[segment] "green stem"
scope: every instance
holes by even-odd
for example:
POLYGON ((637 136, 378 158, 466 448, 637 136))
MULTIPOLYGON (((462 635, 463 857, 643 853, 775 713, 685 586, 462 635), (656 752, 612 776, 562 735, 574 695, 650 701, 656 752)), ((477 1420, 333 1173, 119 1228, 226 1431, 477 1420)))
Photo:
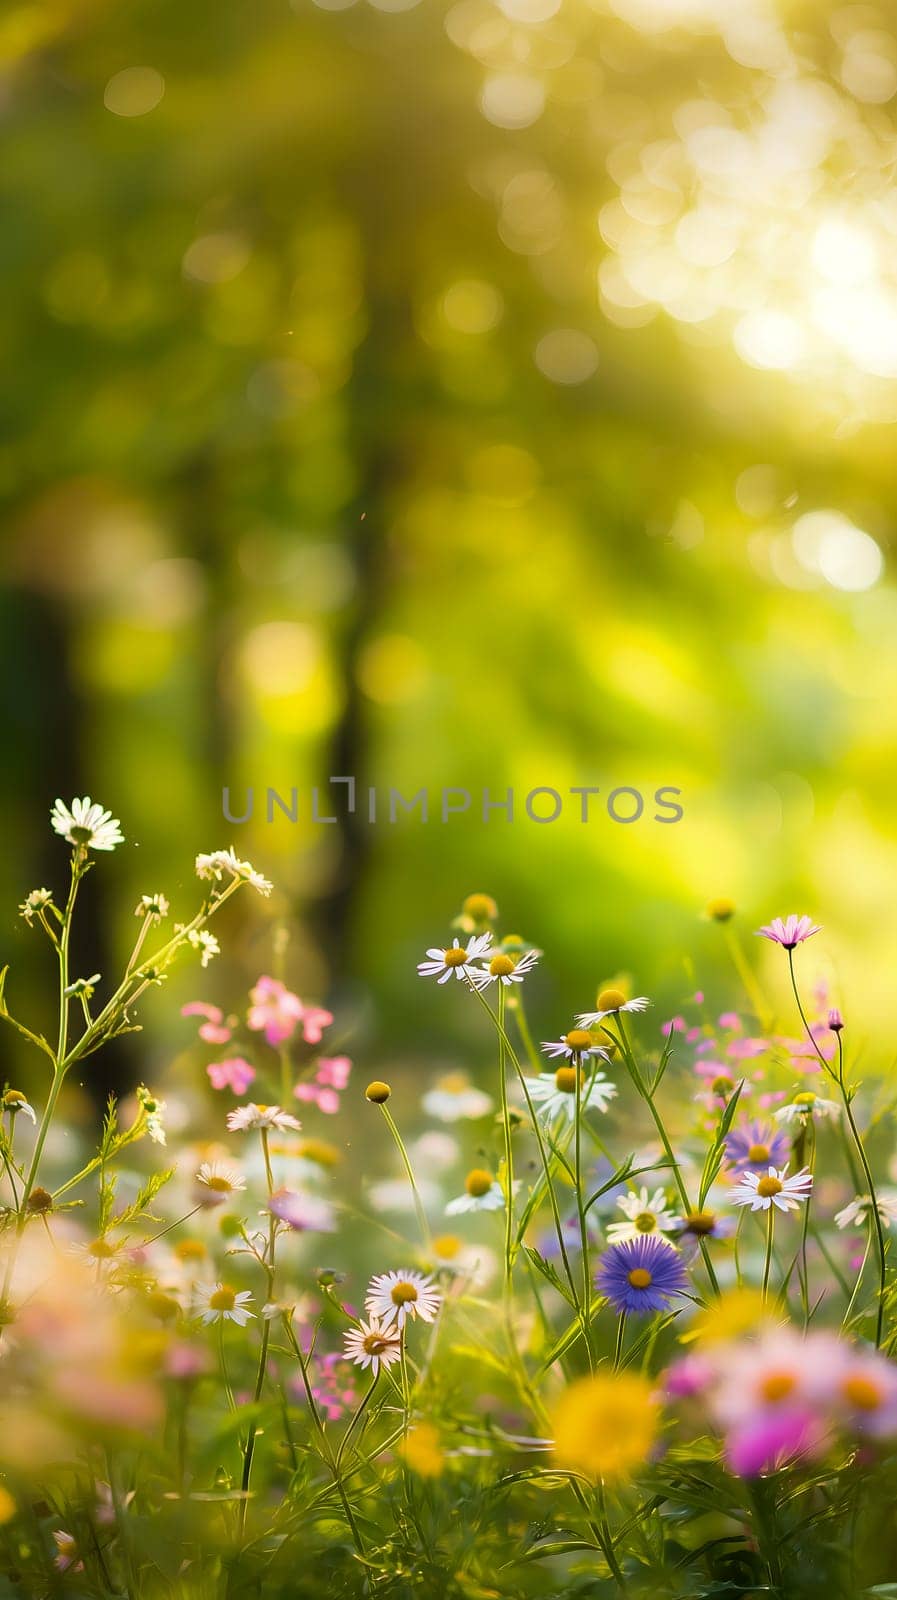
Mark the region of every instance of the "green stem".
POLYGON ((379 1107, 398 1149, 412 1191, 415 1209, 425 1248, 429 1247, 431 1239, 429 1226, 414 1175, 413 1169, 397 1125, 384 1101, 379 1107))
POLYGON ((768 1297, 768 1288, 772 1258, 775 1207, 771 1200, 767 1210, 766 1245, 762 1289, 762 1298, 765 1305, 768 1297))

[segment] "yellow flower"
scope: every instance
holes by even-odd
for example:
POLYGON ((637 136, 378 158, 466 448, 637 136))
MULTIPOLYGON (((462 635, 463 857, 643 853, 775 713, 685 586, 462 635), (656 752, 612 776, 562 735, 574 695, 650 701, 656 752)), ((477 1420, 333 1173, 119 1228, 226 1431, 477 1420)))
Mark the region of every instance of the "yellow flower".
POLYGON ((679 1339, 684 1343, 693 1342, 708 1344, 724 1342, 754 1330, 761 1324, 775 1319, 769 1305, 758 1290, 747 1288, 736 1288, 727 1292, 696 1315, 679 1339))
POLYGON ((596 1478, 611 1480, 625 1478, 632 1470, 645 1462, 654 1444, 658 1429, 659 1413, 651 1384, 645 1379, 629 1372, 614 1375, 600 1374, 575 1381, 566 1388, 554 1411, 554 1455, 559 1464, 582 1471, 596 1478))
POLYGON ((441 1476, 445 1463, 444 1453, 441 1447, 437 1429, 431 1424, 424 1422, 417 1425, 408 1435, 401 1448, 401 1452, 407 1465, 420 1476, 427 1478, 435 1478, 441 1476))

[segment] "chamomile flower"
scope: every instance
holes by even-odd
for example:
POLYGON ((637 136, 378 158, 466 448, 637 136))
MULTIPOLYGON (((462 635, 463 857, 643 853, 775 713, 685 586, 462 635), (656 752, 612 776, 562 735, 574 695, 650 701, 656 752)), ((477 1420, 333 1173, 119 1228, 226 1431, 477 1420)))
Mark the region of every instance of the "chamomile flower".
POLYGON ((746 1170, 731 1191, 731 1200, 734 1205, 749 1206, 752 1211, 769 1210, 771 1206, 784 1212, 798 1209, 800 1204, 808 1200, 813 1186, 813 1176, 806 1167, 789 1178, 786 1166, 780 1169, 770 1166, 765 1175, 746 1170))
POLYGON ((422 1098, 422 1107, 427 1114, 448 1123, 463 1119, 476 1119, 486 1115, 493 1109, 494 1102, 488 1094, 472 1085, 465 1073, 451 1073, 439 1079, 433 1089, 426 1092, 422 1098))
POLYGON ((24 901, 19 904, 18 909, 19 914, 29 926, 33 925, 35 917, 39 917, 43 911, 51 908, 56 911, 53 901, 52 891, 46 888, 38 888, 29 892, 24 901))
MULTIPOLYGON (((867 1225, 873 1215, 873 1202, 869 1195, 856 1197, 834 1216, 835 1225, 842 1230, 850 1226, 861 1228, 867 1225)), ((890 1190, 878 1190, 876 1195, 878 1215, 885 1226, 890 1227, 897 1219, 897 1192, 890 1190)))
POLYGON ((420 976, 434 976, 439 984, 444 984, 454 975, 458 980, 476 982, 481 975, 481 969, 472 964, 486 955, 492 943, 492 934, 488 932, 472 937, 462 944, 456 935, 451 948, 432 947, 427 950, 427 960, 418 964, 417 970, 420 976))
POLYGON ((160 920, 166 917, 169 911, 169 902, 163 892, 150 895, 142 895, 135 908, 134 915, 141 918, 152 917, 160 920))
POLYGON ((503 1210, 505 1206, 505 1196, 500 1184, 496 1181, 490 1172, 484 1169, 473 1169, 466 1176, 464 1193, 446 1205, 445 1215, 455 1215, 475 1211, 503 1210))
POLYGON ((431 1277, 413 1270, 405 1271, 392 1271, 375 1276, 371 1279, 365 1301, 365 1308, 370 1315, 385 1323, 394 1323, 400 1331, 408 1318, 431 1322, 435 1320, 441 1301, 441 1296, 431 1277))
POLYGON ((624 1215, 625 1221, 612 1223, 606 1230, 608 1240, 613 1243, 637 1239, 643 1236, 656 1236, 659 1240, 673 1248, 672 1241, 665 1238, 665 1233, 677 1231, 680 1219, 667 1209, 667 1200, 663 1188, 658 1188, 650 1196, 646 1186, 618 1197, 617 1205, 624 1215))
POLYGON ((0 1112, 9 1114, 11 1119, 20 1113, 25 1114, 35 1125, 37 1121, 35 1110, 20 1091, 13 1089, 7 1089, 0 1100, 0 1112))
POLYGON ((188 942, 194 950, 200 951, 201 967, 206 968, 212 959, 220 953, 220 945, 215 935, 205 929, 191 929, 187 935, 188 942))
POLYGON ((231 1321, 242 1327, 256 1314, 247 1308, 253 1297, 249 1291, 236 1291, 231 1287, 220 1282, 213 1285, 195 1285, 195 1295, 201 1309, 200 1314, 202 1323, 207 1325, 219 1321, 231 1321))
POLYGON ((569 1060, 583 1060, 594 1057, 608 1061, 610 1057, 609 1052, 598 1045, 590 1033, 580 1027, 569 1031, 557 1041, 543 1041, 541 1046, 542 1052, 552 1058, 564 1057, 569 1060))
POLYGON ((145 1118, 146 1131, 152 1141, 161 1145, 166 1145, 166 1135, 163 1122, 166 1106, 166 1102, 158 1098, 144 1085, 139 1085, 136 1092, 136 1098, 145 1118))
POLYGON ((778 1109, 773 1114, 776 1121, 789 1124, 796 1121, 805 1123, 812 1119, 823 1119, 834 1118, 839 1114, 840 1108, 836 1102, 822 1098, 810 1090, 795 1095, 792 1101, 778 1109))
POLYGON ((498 981, 503 987, 521 983, 538 961, 539 953, 532 949, 519 956, 503 950, 495 952, 485 967, 481 968, 475 980, 479 988, 483 989, 498 981))
POLYGON ((225 876, 247 882, 263 896, 268 898, 274 885, 246 861, 239 860, 231 846, 226 850, 220 850, 196 856, 195 869, 198 878, 219 881, 225 876))
POLYGON ((400 1325, 383 1325, 373 1316, 368 1322, 360 1321, 358 1326, 348 1331, 343 1337, 343 1347, 345 1358, 364 1369, 370 1368, 375 1377, 379 1374, 381 1367, 388 1367, 401 1360, 402 1342, 400 1325))
MULTIPOLYGON (((561 1066, 555 1072, 528 1079, 527 1084, 530 1097, 538 1109, 538 1114, 548 1122, 558 1117, 573 1121, 576 1114, 576 1066, 561 1066)), ((580 1109, 581 1115, 590 1110, 605 1112, 611 1099, 617 1094, 616 1086, 599 1071, 593 1072, 590 1081, 580 1068, 580 1109)))
POLYGON ((118 820, 100 805, 91 801, 88 795, 81 799, 75 798, 69 807, 58 797, 50 814, 53 830, 77 848, 110 851, 125 841, 118 820))
POLYGON ((219 1162, 204 1162, 199 1168, 196 1174, 196 1182, 203 1187, 200 1192, 202 1204, 215 1206, 225 1203, 234 1195, 246 1189, 246 1179, 236 1168, 228 1164, 219 1162))
POLYGON ((764 926, 757 932, 757 936, 762 936, 788 950, 792 950, 799 944, 808 939, 821 930, 821 926, 813 924, 810 916, 791 914, 784 919, 775 917, 770 924, 764 926))
POLYGON ((621 1012, 638 1013, 645 1011, 651 1003, 647 997, 638 997, 627 1000, 623 992, 617 989, 610 988, 600 992, 598 996, 598 1009, 593 1012, 579 1014, 576 1019, 579 1025, 584 1028, 596 1027, 607 1017, 621 1012))
POLYGON ((281 1131, 289 1130, 302 1131, 300 1121, 279 1107, 250 1102, 227 1113, 227 1126, 230 1131, 241 1131, 276 1128, 281 1131))

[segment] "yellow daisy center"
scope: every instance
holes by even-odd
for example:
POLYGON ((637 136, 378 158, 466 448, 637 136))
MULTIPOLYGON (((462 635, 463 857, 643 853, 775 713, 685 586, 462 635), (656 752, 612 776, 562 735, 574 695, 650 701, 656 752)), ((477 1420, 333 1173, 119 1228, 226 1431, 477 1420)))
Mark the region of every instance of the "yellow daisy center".
POLYGON ((796 1385, 796 1379, 792 1373, 785 1372, 773 1373, 766 1375, 761 1384, 761 1394, 763 1399, 771 1403, 775 1403, 785 1399, 792 1393, 796 1385))
POLYGON ((186 1239, 179 1242, 175 1247, 174 1253, 180 1261, 185 1262, 204 1259, 206 1252, 205 1246, 201 1241, 193 1239, 186 1239))
POLYGON ((111 1258, 115 1253, 114 1248, 106 1241, 102 1239, 96 1239, 87 1246, 87 1253, 94 1258, 98 1260, 111 1258))
POLYGON ((463 903, 462 912, 476 922, 494 921, 498 915, 498 908, 494 898, 482 893, 473 893, 467 897, 463 903))
POLYGON ((218 1192, 229 1193, 233 1188, 233 1184, 226 1176, 216 1174, 206 1176, 205 1182, 207 1187, 218 1192))
POLYGON ((704 1236, 712 1234, 715 1224, 715 1217, 713 1213, 704 1211, 690 1212, 686 1218, 686 1227, 689 1232, 695 1235, 704 1236))
POLYGON ((799 1106, 811 1107, 817 1098, 814 1092, 804 1092, 794 1096, 793 1103, 799 1106))
POLYGON ((721 1075, 713 1080, 711 1087, 714 1094, 723 1096, 728 1094, 734 1087, 734 1081, 729 1077, 725 1075, 721 1075))
POLYGON ((465 1188, 468 1195, 474 1198, 484 1197, 492 1187, 494 1181, 491 1173, 483 1169, 473 1169, 468 1174, 465 1181, 465 1188))
MULTIPOLYGON (((555 1075, 556 1088, 563 1093, 575 1094, 577 1074, 573 1067, 564 1066, 558 1069, 555 1075)), ((582 1073, 579 1080, 582 1081, 582 1073)))
POLYGON ((489 969, 491 975, 496 977, 507 976, 513 972, 516 964, 512 958, 506 954, 501 953, 494 956, 490 962, 489 969))
POLYGON ((843 1392, 848 1401, 860 1409, 866 1411, 876 1410, 881 1404, 882 1395, 880 1390, 873 1380, 863 1375, 853 1374, 844 1379, 843 1392))
POLYGON ((751 1144, 747 1153, 748 1160, 753 1163, 764 1163, 769 1161, 769 1147, 764 1144, 751 1144))
POLYGON ((593 1042, 591 1034, 585 1030, 581 1029, 573 1029, 565 1035, 565 1044, 571 1049, 577 1051, 582 1051, 591 1047, 593 1042))
POLYGON ((438 1080, 437 1088, 451 1094, 462 1094, 469 1086, 469 1080, 464 1073, 452 1073, 444 1076, 438 1080))
POLYGON ((628 1274, 628 1281, 631 1286, 636 1289, 645 1289, 649 1287, 652 1282, 652 1275, 648 1269, 639 1267, 631 1270, 628 1274))
POLYGON ((617 988, 610 987, 601 991, 598 996, 597 1009, 601 1011, 610 1012, 619 1010, 626 1002, 626 998, 623 992, 617 988))
POLYGON ((436 1256, 443 1260, 454 1260, 458 1255, 462 1247, 462 1240, 456 1235, 443 1235, 436 1237, 433 1241, 433 1249, 436 1256))
POLYGON ((465 964, 468 958, 468 953, 466 947, 454 947, 443 951, 444 965, 448 968, 456 968, 465 964))
POLYGON ((370 1333, 363 1340, 363 1349, 366 1354, 374 1356, 381 1355, 384 1351, 388 1349, 391 1341, 378 1333, 370 1333))
POLYGON ((657 1228, 657 1220, 655 1215, 651 1212, 645 1211, 637 1214, 633 1220, 635 1228, 641 1233, 651 1233, 657 1228))
POLYGON ((208 1302, 210 1309, 218 1311, 229 1311, 234 1309, 236 1298, 235 1291, 227 1285, 220 1285, 211 1295, 208 1302))
POLYGON ((323 1140, 310 1138, 302 1141, 298 1147, 297 1153, 299 1157, 323 1167, 334 1167, 340 1159, 338 1150, 332 1145, 323 1140))
POLYGON ((393 1286, 390 1293, 393 1303, 398 1307, 407 1304, 416 1302, 418 1298, 417 1288, 409 1282, 402 1280, 393 1286))
POLYGON ((782 1192, 783 1186, 782 1182, 774 1176, 769 1175, 760 1179, 757 1186, 757 1192, 761 1197, 770 1198, 782 1192))

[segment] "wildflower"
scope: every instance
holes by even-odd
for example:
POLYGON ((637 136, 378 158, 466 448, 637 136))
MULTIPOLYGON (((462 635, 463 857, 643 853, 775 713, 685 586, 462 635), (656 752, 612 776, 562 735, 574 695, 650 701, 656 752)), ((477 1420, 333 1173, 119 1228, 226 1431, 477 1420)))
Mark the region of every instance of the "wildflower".
POLYGON ((663 1234, 676 1230, 679 1218, 667 1210, 666 1196, 662 1188, 657 1188, 650 1198, 646 1186, 638 1191, 632 1190, 627 1194, 618 1197, 617 1204, 627 1221, 614 1223, 606 1229, 608 1240, 614 1243, 637 1239, 644 1236, 653 1236, 664 1243, 670 1244, 663 1234))
POLYGON ((495 1180, 490 1172, 484 1169, 472 1169, 465 1178, 465 1193, 450 1202, 445 1208, 446 1215, 454 1215, 474 1211, 488 1211, 504 1209, 505 1197, 501 1185, 495 1180))
POLYGON ((265 897, 270 895, 273 885, 248 862, 240 861, 232 847, 226 850, 218 850, 208 854, 201 854, 196 857, 195 868, 198 878, 219 881, 228 873, 232 878, 247 882, 265 897))
POLYGON ((101 981, 101 974, 96 973, 87 978, 76 979, 65 988, 64 993, 67 998, 83 997, 88 1000, 94 995, 96 984, 101 981))
POLYGON ((464 900, 462 907, 462 915, 476 925, 494 922, 498 919, 499 911, 496 901, 489 895, 482 893, 473 893, 464 900))
POLYGON ((212 1085, 217 1090, 231 1088, 234 1094, 243 1095, 256 1077, 255 1068, 246 1060, 239 1056, 207 1064, 206 1071, 212 1085))
POLYGON ((728 921, 734 916, 736 909, 734 901, 726 897, 716 897, 708 902, 706 909, 707 918, 723 923, 728 921))
POLYGON ((649 1235, 610 1245, 601 1258, 595 1284, 617 1312, 640 1314, 667 1310, 673 1297, 685 1294, 688 1282, 686 1271, 679 1254, 657 1235, 649 1235))
POLYGON ((318 1062, 314 1078, 311 1082, 302 1082, 295 1086, 293 1095, 300 1100, 316 1104, 324 1114, 335 1114, 340 1108, 339 1094, 347 1085, 352 1065, 349 1057, 339 1056, 331 1058, 321 1057, 318 1062))
POLYGON ((485 1246, 469 1244, 457 1235, 445 1234, 433 1237, 430 1242, 429 1251, 430 1258, 435 1268, 450 1275, 454 1278, 462 1277, 470 1280, 471 1286, 483 1288, 494 1275, 497 1265, 497 1259, 494 1253, 485 1246))
POLYGON ((579 1014, 576 1019, 579 1025, 584 1028, 596 1027, 608 1016, 622 1012, 631 1013, 640 1013, 647 1009, 651 1003, 647 997, 639 997, 627 1000, 622 991, 614 988, 607 988, 598 994, 598 1010, 590 1013, 579 1014))
POLYGON ((320 1043, 324 1028, 334 1021, 332 1014, 322 1008, 305 1006, 300 997, 288 989, 283 982, 263 974, 250 992, 250 1009, 247 1016, 247 1024, 251 1030, 263 1032, 267 1043, 276 1049, 290 1040, 299 1025, 306 1043, 320 1043))
POLYGON ((812 1173, 806 1168, 788 1178, 786 1165, 779 1170, 770 1165, 765 1176, 749 1170, 744 1172, 738 1184, 733 1187, 731 1195, 732 1203, 740 1206, 749 1205, 752 1211, 762 1210, 767 1211, 772 1207, 785 1212, 798 1209, 800 1203, 809 1199, 813 1183, 812 1173))
POLYGON ((374 1376, 378 1376, 382 1367, 389 1367, 401 1359, 402 1339, 400 1325, 382 1325, 378 1319, 372 1316, 368 1322, 360 1321, 358 1327, 348 1331, 342 1340, 345 1358, 364 1369, 370 1368, 374 1376))
POLYGON ((791 950, 821 930, 821 926, 813 924, 809 916, 792 914, 785 919, 776 918, 769 924, 758 930, 758 935, 777 943, 787 950, 791 950))
POLYGON ((838 1033, 844 1029, 844 1022, 842 1014, 838 1008, 833 1008, 828 1011, 827 1023, 829 1030, 838 1033))
POLYGON ((24 901, 20 903, 18 907, 19 915, 23 917, 29 926, 33 925, 34 917, 39 916, 42 911, 52 908, 58 914, 54 905, 52 891, 45 888, 38 888, 29 892, 24 901))
POLYGON ((836 1406, 843 1411, 857 1432, 876 1436, 897 1434, 897 1368, 876 1350, 851 1351, 836 1381, 834 1398, 836 1406))
POLYGON ((497 981, 504 986, 520 983, 538 962, 539 956, 535 950, 530 950, 517 957, 505 951, 498 951, 492 955, 488 965, 480 969, 475 981, 480 989, 485 988, 497 981))
POLYGON ((723 1217, 713 1211, 705 1210, 692 1210, 675 1219, 677 1238, 687 1238, 697 1241, 708 1238, 724 1238, 729 1236, 733 1230, 732 1218, 723 1217))
POLYGON ((826 1119, 838 1116, 840 1108, 836 1102, 824 1099, 812 1092, 808 1091, 796 1094, 791 1102, 783 1106, 774 1113, 775 1120, 789 1124, 794 1121, 805 1123, 814 1118, 826 1119))
POLYGON ((390 1323, 394 1321, 398 1329, 402 1329, 407 1319, 420 1317, 424 1322, 433 1322, 439 1309, 441 1297, 430 1276, 413 1271, 402 1272, 392 1271, 372 1277, 365 1302, 366 1311, 381 1320, 390 1323))
POLYGON ((769 1125, 754 1121, 742 1128, 731 1130, 725 1140, 725 1151, 727 1160, 732 1170, 741 1173, 750 1170, 761 1172, 766 1171, 770 1164, 777 1166, 787 1160, 789 1146, 787 1136, 769 1125))
POLYGON ((493 1108, 493 1099, 483 1091, 471 1085, 465 1073, 453 1073, 440 1078, 433 1089, 427 1091, 422 1098, 422 1106, 425 1112, 443 1122, 452 1122, 463 1119, 475 1119, 488 1114, 493 1108))
POLYGON ((268 1208, 272 1215, 296 1232, 334 1232, 336 1227, 333 1207, 325 1200, 318 1196, 301 1193, 282 1186, 269 1197, 268 1208))
MULTIPOLYGON (((536 1078, 528 1080, 529 1096, 547 1121, 559 1116, 570 1121, 574 1120, 576 1112, 576 1066, 562 1066, 553 1073, 541 1074, 536 1078)), ((588 1081, 580 1068, 580 1112, 584 1113, 590 1110, 605 1112, 610 1101, 617 1093, 616 1086, 599 1071, 594 1072, 588 1081)))
POLYGON ((399 1448, 405 1463, 420 1476, 426 1478, 435 1478, 441 1476, 445 1463, 445 1456, 441 1446, 437 1429, 431 1423, 423 1422, 416 1425, 407 1435, 399 1448))
POLYGON ((162 1120, 166 1109, 166 1102, 159 1099, 144 1085, 139 1085, 135 1094, 145 1119, 146 1130, 152 1141, 164 1146, 166 1142, 166 1135, 162 1120))
POLYGON ((243 1131, 275 1128, 281 1131, 289 1129, 301 1131, 301 1123, 291 1115, 283 1111, 280 1107, 250 1102, 235 1109, 227 1114, 227 1126, 230 1131, 243 1131))
POLYGON ((371 1102, 377 1104, 383 1104, 391 1097, 391 1086, 380 1080, 375 1080, 369 1083, 365 1091, 366 1098, 371 1102))
POLYGON ((82 799, 74 798, 69 808, 58 797, 50 814, 53 830, 77 848, 110 851, 124 841, 118 819, 113 818, 110 812, 97 803, 92 803, 88 795, 82 799))
POLYGON ((659 1409, 648 1380, 636 1374, 627 1372, 612 1374, 601 1373, 575 1381, 565 1389, 555 1409, 553 1418, 554 1454, 560 1464, 607 1481, 620 1480, 644 1464, 651 1454, 658 1433, 659 1409))
MULTIPOLYGON (((869 1195, 856 1197, 834 1216, 835 1225, 842 1230, 850 1226, 861 1228, 871 1220, 873 1213, 873 1202, 869 1195)), ((889 1190, 878 1190, 876 1198, 878 1214, 882 1222, 889 1227, 897 1220, 897 1192, 889 1190)))
POLYGON ((553 1058, 563 1056, 568 1059, 582 1061, 593 1056, 606 1061, 610 1059, 607 1050, 597 1045, 590 1033, 581 1028, 576 1028, 569 1031, 557 1041, 542 1041, 542 1052, 553 1058))
POLYGON ((750 1288, 734 1288, 723 1294, 719 1299, 697 1313, 680 1337, 683 1343, 695 1341, 703 1345, 724 1344, 744 1333, 752 1332, 770 1318, 772 1314, 760 1291, 750 1288))
POLYGON ((60 1573, 68 1571, 80 1572, 84 1570, 83 1563, 80 1559, 78 1545, 74 1536, 64 1530, 54 1530, 52 1535, 57 1551, 53 1564, 60 1573))
POLYGON ((754 1417, 747 1419, 727 1436, 725 1453, 727 1465, 740 1477, 749 1478, 777 1470, 802 1458, 819 1456, 827 1445, 827 1430, 821 1420, 809 1408, 794 1406, 778 1412, 761 1411, 754 1417))
POLYGON ((222 1011, 219 1007, 200 1001, 193 1001, 181 1007, 181 1016, 201 1016, 205 1019, 198 1029, 199 1037, 209 1043, 219 1044, 228 1042, 232 1035, 231 1018, 226 1022, 222 1011))
POLYGON ((165 895, 161 893, 150 895, 142 895, 135 909, 134 915, 141 918, 152 917, 160 920, 166 917, 169 911, 169 903, 165 895))
POLYGON ((218 1205, 226 1202, 235 1194, 246 1189, 246 1180, 238 1170, 232 1166, 218 1162, 205 1162, 199 1168, 196 1174, 196 1181, 207 1191, 203 1204, 218 1205))
POLYGON ((444 984, 454 975, 457 979, 477 982, 482 970, 472 964, 485 955, 492 943, 492 935, 488 932, 470 938, 463 946, 456 935, 451 948, 432 947, 427 950, 427 960, 418 964, 417 970, 420 976, 435 976, 439 984, 444 984))
POLYGON ((200 952, 201 966, 206 969, 212 959, 220 953, 220 945, 215 935, 205 929, 190 929, 187 934, 187 941, 194 950, 200 952))
POLYGON ((196 1293, 197 1299, 201 1307, 201 1321, 207 1325, 214 1322, 231 1321, 242 1327, 255 1314, 247 1308, 253 1297, 249 1291, 236 1291, 229 1286, 219 1282, 213 1286, 207 1285, 196 1285, 196 1293))
POLYGON ((44 1215, 53 1210, 53 1197, 51 1193, 41 1186, 34 1186, 28 1196, 27 1209, 35 1215, 44 1215))
POLYGON ((0 1102, 0 1109, 8 1114, 13 1118, 20 1113, 24 1113, 36 1125, 37 1119, 34 1109, 19 1090, 9 1089, 4 1093, 0 1102))

